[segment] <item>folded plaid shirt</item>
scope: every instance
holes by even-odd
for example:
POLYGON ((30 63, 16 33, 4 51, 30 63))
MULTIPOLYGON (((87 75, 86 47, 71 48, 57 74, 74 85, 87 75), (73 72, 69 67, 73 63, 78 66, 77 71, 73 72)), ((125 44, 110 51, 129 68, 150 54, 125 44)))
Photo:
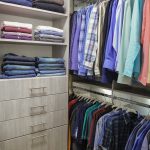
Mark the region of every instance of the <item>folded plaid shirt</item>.
POLYGON ((93 68, 94 63, 96 58, 96 54, 98 47, 98 40, 97 36, 98 32, 97 33, 98 29, 98 7, 96 4, 93 8, 92 13, 91 11, 90 19, 88 27, 88 31, 86 39, 85 49, 84 60, 84 64, 85 68, 89 69, 87 70, 92 70, 93 68))

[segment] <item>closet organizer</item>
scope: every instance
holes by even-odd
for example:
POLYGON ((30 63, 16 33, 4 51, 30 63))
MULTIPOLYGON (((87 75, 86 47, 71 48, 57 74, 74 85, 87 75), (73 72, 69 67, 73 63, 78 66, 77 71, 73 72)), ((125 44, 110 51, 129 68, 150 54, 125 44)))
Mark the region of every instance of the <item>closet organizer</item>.
MULTIPOLYGON (((67 150, 67 144, 68 112, 67 108, 68 102, 68 70, 65 75, 63 76, 37 77, 31 78, 9 79, 1 79, 0 82, 0 150, 67 150)), ((11 21, 16 22, 29 23, 33 25, 33 31, 37 25, 42 25, 51 26, 65 30, 64 31, 65 41, 62 43, 49 42, 37 41, 2 39, 0 39, 0 57, 7 53, 14 53, 19 55, 23 55, 33 57, 46 57, 63 58, 65 61, 66 71, 68 68, 68 56, 69 34, 69 11, 70 5, 68 0, 65 0, 65 5, 64 3, 65 10, 64 14, 22 6, 13 4, 9 4, 4 2, 0 2, 0 24, 4 21, 11 21)))

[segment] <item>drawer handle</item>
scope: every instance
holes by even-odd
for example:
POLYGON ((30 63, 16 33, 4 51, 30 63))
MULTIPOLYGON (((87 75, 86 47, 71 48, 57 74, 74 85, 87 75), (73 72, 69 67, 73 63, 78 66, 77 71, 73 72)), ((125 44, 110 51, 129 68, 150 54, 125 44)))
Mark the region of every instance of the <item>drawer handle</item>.
POLYGON ((43 106, 39 106, 31 107, 31 116, 39 115, 42 114, 47 113, 46 109, 45 111, 46 105, 41 105, 43 106), (35 112, 33 111, 39 108, 43 109, 39 112, 35 112))
POLYGON ((42 136, 33 137, 32 139, 32 143, 37 139, 43 139, 43 141, 46 136, 47 138, 47 135, 40 135, 42 136))
POLYGON ((31 126, 32 130, 32 133, 34 133, 46 130, 45 126, 46 128, 46 123, 42 123, 35 125, 31 126), (38 130, 33 130, 37 127, 42 128, 38 130))
POLYGON ((29 89, 31 90, 31 96, 35 97, 38 96, 43 96, 47 95, 47 92, 44 90, 48 87, 41 87, 37 88, 33 88, 29 89), (32 92, 35 90, 41 90, 43 92, 37 93, 32 92))

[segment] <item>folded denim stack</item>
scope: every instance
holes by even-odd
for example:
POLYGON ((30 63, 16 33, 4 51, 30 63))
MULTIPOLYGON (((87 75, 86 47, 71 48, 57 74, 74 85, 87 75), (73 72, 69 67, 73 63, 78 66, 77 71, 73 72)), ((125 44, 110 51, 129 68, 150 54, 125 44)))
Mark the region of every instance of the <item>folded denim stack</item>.
POLYGON ((62 13, 66 12, 65 11, 64 6, 63 8, 64 2, 64 0, 33 0, 33 7, 46 10, 51 11, 62 13))
POLYGON ((64 63, 64 59, 60 58, 47 58, 41 57, 43 58, 37 58, 38 72, 38 76, 50 76, 65 75, 66 73, 65 65, 64 63))
POLYGON ((34 33, 35 40, 43 41, 52 42, 62 42, 60 43, 64 42, 64 34, 63 30, 56 28, 48 26, 37 26, 34 33))
POLYGON ((32 40, 32 24, 30 24, 15 22, 3 21, 1 31, 1 38, 10 39, 26 40, 32 40))
POLYGON ((19 56, 15 54, 9 53, 7 54, 5 54, 3 58, 3 62, 2 66, 3 76, 5 75, 5 78, 20 78, 31 77, 35 77, 36 75, 36 59, 34 58, 23 56, 19 56))
POLYGON ((0 0, 0 1, 9 3, 21 5, 25 6, 32 7, 32 0, 0 0))

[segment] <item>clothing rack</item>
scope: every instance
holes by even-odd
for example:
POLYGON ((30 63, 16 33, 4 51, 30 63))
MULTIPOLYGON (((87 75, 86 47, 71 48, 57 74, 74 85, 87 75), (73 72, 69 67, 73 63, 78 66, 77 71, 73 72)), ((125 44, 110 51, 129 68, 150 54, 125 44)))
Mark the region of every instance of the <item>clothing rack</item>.
POLYGON ((104 96, 112 99, 112 103, 113 105, 115 100, 116 100, 129 103, 132 104, 144 107, 146 108, 150 108, 150 104, 147 104, 140 102, 135 101, 131 99, 132 100, 129 99, 116 96, 114 96, 114 92, 111 93, 113 94, 107 94, 102 92, 98 92, 93 90, 82 87, 81 87, 74 85, 73 86, 73 92, 75 88, 76 89, 77 89, 92 93, 98 95, 104 96))

